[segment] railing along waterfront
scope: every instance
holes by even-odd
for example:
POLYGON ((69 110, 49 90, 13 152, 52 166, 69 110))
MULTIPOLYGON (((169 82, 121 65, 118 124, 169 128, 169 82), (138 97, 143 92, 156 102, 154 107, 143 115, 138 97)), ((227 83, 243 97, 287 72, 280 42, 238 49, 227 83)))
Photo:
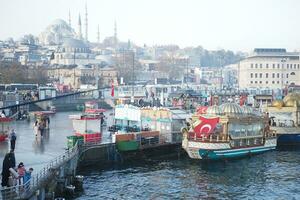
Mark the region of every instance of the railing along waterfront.
POLYGON ((70 160, 79 153, 79 147, 77 142, 76 144, 73 148, 69 149, 61 155, 52 160, 36 174, 32 175, 32 176, 29 181, 23 184, 10 187, 3 188, 0 190, 1 192, 1 196, 0 196, 3 200, 18 199, 26 199, 28 198, 45 183, 50 176, 54 175, 54 170, 60 167, 66 162, 70 160))

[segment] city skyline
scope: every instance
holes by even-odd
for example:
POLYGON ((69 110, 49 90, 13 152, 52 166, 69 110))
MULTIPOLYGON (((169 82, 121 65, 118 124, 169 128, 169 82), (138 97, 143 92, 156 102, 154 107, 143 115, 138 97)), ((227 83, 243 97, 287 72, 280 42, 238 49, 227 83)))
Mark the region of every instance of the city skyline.
POLYGON ((83 17, 85 14, 85 5, 87 4, 89 22, 88 27, 89 41, 96 42, 98 38, 98 24, 100 31, 100 39, 101 41, 106 37, 114 35, 114 22, 117 21, 118 31, 118 38, 122 41, 126 41, 129 39, 139 45, 154 45, 177 44, 181 47, 200 45, 208 49, 228 49, 236 51, 249 51, 256 47, 263 47, 272 48, 281 47, 289 49, 291 51, 300 49, 300 39, 298 36, 300 31, 297 27, 300 18, 298 16, 297 11, 300 6, 300 2, 293 0, 283 2, 279 0, 251 1, 232 0, 226 1, 196 1, 192 0, 184 1, 173 1, 167 0, 160 2, 157 0, 151 1, 140 1, 136 0, 120 1, 116 0, 110 1, 98 1, 90 0, 84 1, 78 0, 72 1, 68 0, 64 1, 43 1, 31 0, 25 1, 13 0, 11 1, 3 2, 0 11, 0 23, 2 27, 0 34, 0 40, 12 37, 17 40, 23 35, 30 34, 37 36, 54 20, 60 18, 69 23, 69 12, 70 10, 72 28, 77 32, 77 24, 79 12, 83 17))

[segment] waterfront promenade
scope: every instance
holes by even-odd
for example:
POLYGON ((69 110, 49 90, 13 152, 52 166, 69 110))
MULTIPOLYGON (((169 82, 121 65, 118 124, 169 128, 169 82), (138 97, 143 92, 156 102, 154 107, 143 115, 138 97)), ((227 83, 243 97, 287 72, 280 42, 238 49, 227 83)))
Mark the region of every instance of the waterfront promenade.
MULTIPOLYGON (((72 135, 72 122, 69 118, 69 115, 76 114, 80 112, 59 112, 54 115, 50 117, 50 130, 49 134, 41 140, 37 140, 34 134, 33 127, 34 120, 30 122, 24 121, 14 121, 12 124, 12 128, 16 129, 17 137, 16 147, 15 151, 16 163, 23 162, 26 168, 34 167, 34 173, 43 168, 43 166, 53 159, 65 152, 67 145, 67 140, 66 136, 72 135)), ((3 161, 4 156, 9 150, 9 142, 0 143, 0 160, 3 161)), ((104 129, 104 141, 108 139, 108 134, 104 129)), ((2 162, 0 167, 2 170, 2 162)), ((110 120, 107 121, 110 123, 110 120)))

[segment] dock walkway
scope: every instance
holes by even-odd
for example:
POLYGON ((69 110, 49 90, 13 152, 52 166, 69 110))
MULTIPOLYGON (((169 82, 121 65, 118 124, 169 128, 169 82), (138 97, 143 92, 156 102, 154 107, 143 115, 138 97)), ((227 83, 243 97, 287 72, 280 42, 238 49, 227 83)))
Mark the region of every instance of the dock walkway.
POLYGON ((69 162, 74 161, 77 167, 77 162, 81 152, 85 151, 90 148, 98 146, 109 145, 105 143, 103 144, 97 143, 78 145, 78 142, 73 148, 66 150, 66 152, 52 160, 41 170, 36 174, 32 175, 31 179, 27 182, 21 185, 14 186, 1 189, 1 194, 0 199, 7 200, 29 199, 35 195, 37 191, 44 187, 51 179, 55 177, 58 170, 69 162))

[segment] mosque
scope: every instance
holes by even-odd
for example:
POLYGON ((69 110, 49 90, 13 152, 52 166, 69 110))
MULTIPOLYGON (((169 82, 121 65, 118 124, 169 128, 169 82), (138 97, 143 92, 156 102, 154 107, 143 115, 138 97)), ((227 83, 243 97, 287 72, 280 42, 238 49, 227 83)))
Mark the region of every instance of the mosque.
MULTIPOLYGON (((76 33, 71 25, 71 16, 69 12, 69 23, 61 19, 58 19, 48 26, 45 31, 40 34, 39 39, 41 44, 51 46, 55 46, 55 50, 54 55, 51 60, 51 65, 80 65, 95 64, 99 64, 104 61, 93 53, 90 48, 91 46, 88 40, 88 18, 87 5, 85 8, 85 18, 84 22, 85 28, 85 34, 83 37, 82 30, 82 25, 80 13, 78 19, 78 28, 76 33)), ((115 32, 113 37, 115 42, 117 41, 116 24, 115 22, 115 32)), ((97 35, 98 43, 100 43, 100 39, 99 26, 97 35)))

